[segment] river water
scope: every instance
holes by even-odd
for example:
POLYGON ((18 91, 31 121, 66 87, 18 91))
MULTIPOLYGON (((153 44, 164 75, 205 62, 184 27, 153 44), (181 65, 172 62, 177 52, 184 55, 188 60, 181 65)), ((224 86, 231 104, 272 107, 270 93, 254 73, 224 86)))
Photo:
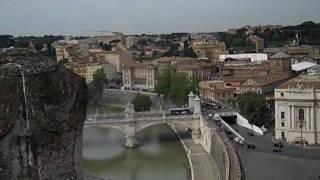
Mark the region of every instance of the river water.
POLYGON ((189 166, 185 151, 172 130, 166 125, 156 125, 148 128, 138 133, 139 140, 144 144, 140 147, 135 149, 127 149, 123 147, 124 141, 124 135, 117 130, 112 129, 91 127, 84 130, 83 147, 83 167, 88 173, 97 177, 109 178, 113 180, 190 180, 190 173, 189 166))

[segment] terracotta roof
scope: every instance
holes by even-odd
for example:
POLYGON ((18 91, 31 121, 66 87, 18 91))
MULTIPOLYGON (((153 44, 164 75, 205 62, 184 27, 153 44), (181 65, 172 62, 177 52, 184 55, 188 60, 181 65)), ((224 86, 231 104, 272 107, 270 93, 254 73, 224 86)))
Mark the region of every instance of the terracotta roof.
POLYGON ((222 80, 226 82, 244 82, 249 78, 247 77, 230 76, 225 76, 221 78, 223 79, 222 80))

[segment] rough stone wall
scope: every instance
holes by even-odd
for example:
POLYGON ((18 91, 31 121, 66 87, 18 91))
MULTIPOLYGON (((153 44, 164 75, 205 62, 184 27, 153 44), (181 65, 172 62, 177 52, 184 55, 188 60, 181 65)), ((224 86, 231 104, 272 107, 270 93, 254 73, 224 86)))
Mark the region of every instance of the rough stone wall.
POLYGON ((218 167, 220 174, 221 180, 241 180, 241 168, 239 159, 236 151, 231 144, 228 139, 224 134, 224 132, 212 123, 204 119, 200 120, 200 126, 201 136, 200 143, 212 157, 215 161, 218 167))
MULTIPOLYGON (((139 91, 141 92, 135 91, 124 90, 110 89, 105 89, 104 92, 102 99, 100 103, 106 103, 104 104, 111 103, 116 104, 127 105, 128 102, 132 102, 132 101, 136 95, 140 93, 141 94, 149 96, 152 102, 152 106, 151 109, 154 110, 158 110, 160 109, 161 101, 161 97, 154 93, 139 91)), ((164 100, 163 103, 163 109, 166 109, 171 108, 176 106, 169 100, 164 100)))
POLYGON ((9 180, 32 180, 83 179, 80 166, 81 154, 82 130, 86 114, 87 92, 85 81, 81 78, 70 71, 58 65, 50 63, 47 59, 39 55, 23 55, 17 54, 0 59, 0 179, 9 180), (22 73, 24 71, 25 83, 23 83, 22 73), (23 90, 25 86, 25 94, 23 90))

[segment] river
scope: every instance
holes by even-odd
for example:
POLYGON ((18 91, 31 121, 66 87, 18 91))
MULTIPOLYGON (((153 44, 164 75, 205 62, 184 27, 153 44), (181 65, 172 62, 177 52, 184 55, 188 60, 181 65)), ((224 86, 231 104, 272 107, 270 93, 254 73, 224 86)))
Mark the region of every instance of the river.
POLYGON ((174 132, 166 125, 156 125, 148 128, 138 133, 139 140, 144 144, 140 147, 135 149, 128 149, 123 147, 124 141, 124 135, 117 130, 112 129, 91 127, 84 130, 83 147, 83 167, 88 173, 97 177, 109 178, 113 180, 190 180, 190 171, 186 153, 177 138, 174 132))

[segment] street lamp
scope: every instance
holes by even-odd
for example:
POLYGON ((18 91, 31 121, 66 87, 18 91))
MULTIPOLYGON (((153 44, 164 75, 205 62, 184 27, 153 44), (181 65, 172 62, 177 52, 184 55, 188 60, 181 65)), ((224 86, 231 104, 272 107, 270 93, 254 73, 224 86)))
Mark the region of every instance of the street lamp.
POLYGON ((300 130, 300 141, 301 145, 300 156, 302 160, 303 157, 303 130, 305 122, 306 121, 300 120, 299 119, 298 123, 300 130))

